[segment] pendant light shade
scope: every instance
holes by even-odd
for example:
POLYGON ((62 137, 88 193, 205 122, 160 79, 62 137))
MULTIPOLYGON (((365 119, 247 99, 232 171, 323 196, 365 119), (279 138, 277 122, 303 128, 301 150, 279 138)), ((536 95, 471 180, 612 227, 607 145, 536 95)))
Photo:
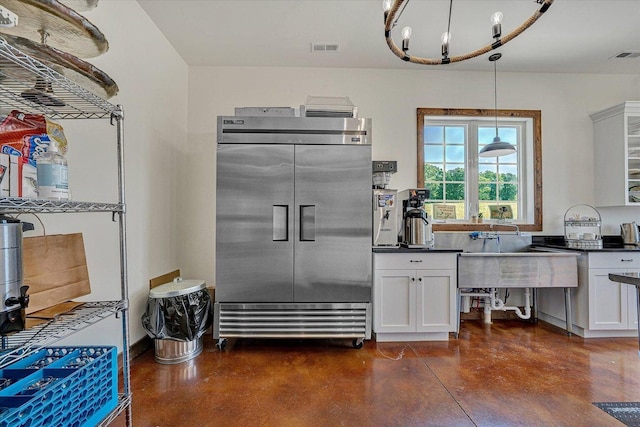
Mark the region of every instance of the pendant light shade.
POLYGON ((499 157, 509 155, 516 153, 516 148, 510 143, 502 141, 498 135, 498 125, 497 102, 497 72, 496 61, 500 59, 502 55, 499 52, 490 56, 489 60, 494 63, 494 98, 495 120, 495 136, 492 142, 481 149, 479 153, 479 157, 499 157))
POLYGON ((511 143, 501 141, 499 137, 495 137, 492 143, 488 144, 481 149, 479 153, 479 157, 499 157, 509 155, 516 153, 515 147, 511 143))

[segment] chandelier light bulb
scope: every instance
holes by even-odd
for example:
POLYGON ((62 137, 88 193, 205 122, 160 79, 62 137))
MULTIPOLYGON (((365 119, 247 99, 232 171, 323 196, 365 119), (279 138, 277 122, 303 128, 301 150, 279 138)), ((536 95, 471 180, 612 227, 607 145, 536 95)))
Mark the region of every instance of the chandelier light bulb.
POLYGON ((403 28, 401 33, 403 39, 402 44, 402 48, 403 52, 407 52, 409 48, 409 42, 412 32, 412 28, 407 26, 403 28))
POLYGON ((402 35, 403 40, 409 40, 412 34, 412 30, 411 27, 408 26, 403 28, 401 33, 402 35))
POLYGON ((502 22, 503 16, 502 12, 498 11, 491 16, 491 23, 494 25, 501 24, 502 22))
POLYGON ((499 12, 499 11, 494 13, 491 17, 492 27, 492 37, 496 39, 500 38, 501 36, 501 21, 502 23, 503 16, 502 12, 499 12))
POLYGON ((391 8, 392 2, 391 0, 383 0, 382 3, 382 8, 384 12, 388 12, 391 8))
POLYGON ((441 53, 443 58, 448 58, 449 52, 449 43, 451 39, 451 33, 449 32, 443 32, 441 36, 442 45, 441 46, 441 53))

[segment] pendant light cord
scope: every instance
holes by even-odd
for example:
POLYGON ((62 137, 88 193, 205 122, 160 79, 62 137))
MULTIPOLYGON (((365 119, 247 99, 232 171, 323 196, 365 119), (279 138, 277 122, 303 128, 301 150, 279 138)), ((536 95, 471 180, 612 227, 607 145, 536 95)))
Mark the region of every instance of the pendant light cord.
POLYGON ((453 0, 450 0, 449 16, 448 19, 447 33, 451 34, 450 33, 450 28, 452 12, 452 6, 453 0))
POLYGON ((495 120, 495 136, 498 137, 498 120, 497 99, 497 60, 495 60, 494 62, 493 60, 494 66, 494 100, 495 120))

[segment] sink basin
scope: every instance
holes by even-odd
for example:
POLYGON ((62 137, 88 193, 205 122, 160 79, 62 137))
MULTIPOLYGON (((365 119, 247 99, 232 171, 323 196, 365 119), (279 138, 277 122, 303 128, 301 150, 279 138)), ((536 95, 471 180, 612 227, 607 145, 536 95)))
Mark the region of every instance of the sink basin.
POLYGON ((512 288, 577 287, 577 259, 579 253, 533 252, 484 253, 460 253, 458 257, 458 288, 512 288))

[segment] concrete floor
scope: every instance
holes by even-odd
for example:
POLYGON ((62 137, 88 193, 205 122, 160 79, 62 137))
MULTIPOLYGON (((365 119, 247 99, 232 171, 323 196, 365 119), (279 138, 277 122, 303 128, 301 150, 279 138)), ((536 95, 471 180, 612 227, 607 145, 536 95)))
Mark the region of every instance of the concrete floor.
MULTIPOLYGON (((191 361, 175 365, 160 365, 155 362, 153 350, 148 351, 132 362, 133 425, 137 427, 152 426, 570 426, 623 426, 592 402, 640 402, 640 361, 637 338, 585 339, 576 336, 567 337, 563 331, 542 322, 535 324, 521 321, 499 320, 485 326, 479 321, 463 321, 460 338, 445 342, 379 343, 367 340, 361 350, 352 349, 351 341, 303 340, 229 340, 224 351, 219 351, 207 335, 203 353, 191 361)), ((112 425, 125 426, 122 414, 112 425)))

